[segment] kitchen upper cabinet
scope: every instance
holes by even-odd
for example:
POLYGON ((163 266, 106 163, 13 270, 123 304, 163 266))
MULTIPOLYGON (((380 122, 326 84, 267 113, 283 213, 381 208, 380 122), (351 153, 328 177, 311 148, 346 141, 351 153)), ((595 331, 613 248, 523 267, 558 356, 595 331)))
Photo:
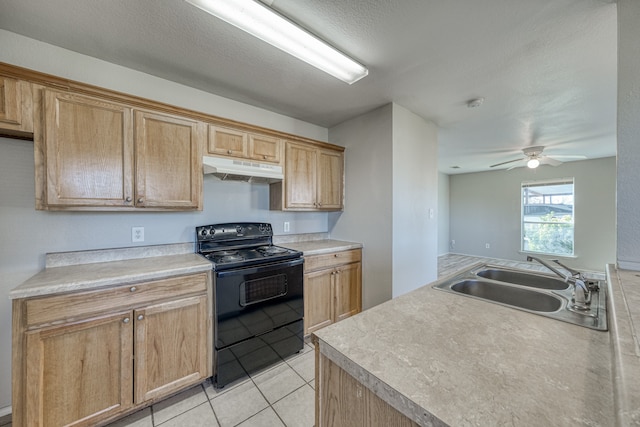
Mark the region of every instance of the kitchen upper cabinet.
POLYGON ((361 293, 362 285, 361 273, 362 269, 361 256, 361 249, 351 250, 319 255, 305 256, 304 275, 304 303, 305 317, 304 334, 307 335, 330 324, 344 319, 360 312, 362 303, 361 293))
POLYGON ((270 203, 270 208, 279 210, 318 211, 338 211, 343 209, 344 191, 344 150, 338 147, 334 149, 306 143, 287 141, 285 148, 285 173, 284 182, 271 184, 270 203))
POLYGON ((144 111, 135 111, 135 156, 136 160, 135 201, 136 207, 194 210, 202 208, 202 157, 200 147, 204 140, 205 126, 199 122, 170 115, 144 111))
POLYGON ((33 105, 31 84, 25 81, 7 77, 0 76, 0 134, 5 134, 9 136, 27 136, 27 134, 33 133, 33 105))
MULTIPOLYGON (((132 312, 126 311, 55 327, 34 330, 26 333, 26 394, 29 399, 24 426, 75 426, 94 425, 100 420, 128 409, 132 406, 133 379, 131 375, 133 347, 132 312)), ((14 406, 14 424, 19 426, 15 413, 14 406)))
POLYGON ((44 89, 43 93, 44 107, 44 122, 42 130, 42 138, 45 170, 42 174, 46 182, 46 195, 43 201, 43 208, 84 206, 117 207, 133 206, 134 190, 133 110, 127 106, 90 97, 44 89))
POLYGON ((191 120, 162 113, 135 110, 125 104, 104 100, 100 98, 59 91, 42 88, 44 105, 42 132, 35 131, 36 183, 42 189, 37 192, 37 208, 42 209, 131 209, 139 208, 191 210, 202 208, 201 146, 204 136, 204 124, 191 120))
POLYGON ((209 125, 209 134, 208 153, 219 156, 240 158, 279 164, 281 163, 282 139, 272 136, 263 134, 248 132, 244 130, 214 125, 209 125))
POLYGON ((203 380, 211 375, 212 363, 211 298, 208 272, 104 289, 14 300, 13 313, 13 425, 36 426, 94 426, 133 411, 203 380))
POLYGON ((209 125, 209 139, 208 150, 209 154, 212 154, 224 156, 231 156, 245 158, 248 154, 248 137, 247 133, 242 131, 224 127, 209 125))
POLYGON ((317 208, 323 210, 333 210, 338 211, 343 209, 343 204, 344 192, 343 188, 344 176, 344 157, 343 152, 323 149, 320 149, 317 154, 318 166, 317 187, 316 192, 317 208))

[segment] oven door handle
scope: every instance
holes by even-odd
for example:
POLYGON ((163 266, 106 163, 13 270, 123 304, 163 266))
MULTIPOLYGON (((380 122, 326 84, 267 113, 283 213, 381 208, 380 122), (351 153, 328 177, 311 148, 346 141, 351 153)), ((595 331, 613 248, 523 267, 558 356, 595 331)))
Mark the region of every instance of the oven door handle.
POLYGON ((263 273, 275 270, 279 270, 285 268, 292 267, 298 265, 303 264, 304 260, 303 258, 296 258, 296 259, 255 266, 250 267, 233 269, 215 272, 217 277, 222 278, 233 275, 237 274, 240 272, 243 274, 263 273))

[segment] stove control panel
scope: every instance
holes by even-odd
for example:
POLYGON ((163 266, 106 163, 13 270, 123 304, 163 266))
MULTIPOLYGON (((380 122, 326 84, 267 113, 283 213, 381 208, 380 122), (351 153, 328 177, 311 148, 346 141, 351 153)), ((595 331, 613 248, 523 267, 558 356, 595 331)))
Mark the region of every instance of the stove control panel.
POLYGON ((273 236, 272 226, 267 223, 226 223, 224 224, 216 224, 196 227, 196 235, 198 241, 218 241, 231 240, 241 238, 248 238, 269 237, 273 236))

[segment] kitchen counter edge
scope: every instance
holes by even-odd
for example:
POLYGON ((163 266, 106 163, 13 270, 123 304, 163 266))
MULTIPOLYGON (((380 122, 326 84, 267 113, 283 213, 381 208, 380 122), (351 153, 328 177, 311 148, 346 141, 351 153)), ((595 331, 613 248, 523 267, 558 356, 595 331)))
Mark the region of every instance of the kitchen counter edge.
POLYGON ((324 239, 322 240, 317 240, 297 242, 292 242, 282 243, 281 246, 302 252, 304 256, 311 256, 357 249, 362 249, 363 247, 362 243, 353 242, 330 239, 324 239))
POLYGON ((88 290, 109 286, 122 285, 208 271, 212 269, 211 263, 201 256, 194 253, 185 254, 165 255, 142 258, 72 265, 46 268, 33 276, 9 292, 9 299, 17 299, 88 290))

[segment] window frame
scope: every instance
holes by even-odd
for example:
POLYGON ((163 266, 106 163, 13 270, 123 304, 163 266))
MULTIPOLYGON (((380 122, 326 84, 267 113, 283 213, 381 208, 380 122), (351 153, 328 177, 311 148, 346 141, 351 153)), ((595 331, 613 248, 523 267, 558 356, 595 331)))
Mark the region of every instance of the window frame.
POLYGON ((559 257, 571 258, 575 257, 576 250, 575 245, 575 217, 576 213, 575 206, 575 177, 566 177, 564 178, 558 178, 542 180, 533 180, 521 182, 520 189, 520 206, 521 210, 520 223, 520 249, 521 253, 527 253, 559 257), (525 188, 534 187, 540 187, 558 185, 565 185, 570 183, 572 187, 571 221, 570 223, 571 229, 571 253, 565 253, 538 251, 533 250, 529 248, 525 249, 525 224, 537 223, 538 224, 556 224, 559 222, 553 221, 544 222, 542 221, 533 221, 525 222, 525 188))

